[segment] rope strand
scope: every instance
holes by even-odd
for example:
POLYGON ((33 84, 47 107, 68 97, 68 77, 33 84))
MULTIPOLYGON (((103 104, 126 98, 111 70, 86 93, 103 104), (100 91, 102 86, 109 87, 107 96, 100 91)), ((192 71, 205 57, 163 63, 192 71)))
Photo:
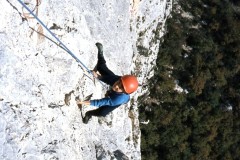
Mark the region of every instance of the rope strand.
MULTIPOLYGON (((20 0, 18 0, 19 3, 27 10, 28 10, 29 13, 44 27, 59 43, 59 46, 63 49, 69 54, 78 62, 85 68, 87 72, 93 76, 95 78, 92 72, 87 68, 85 64, 74 55, 70 50, 71 49, 68 49, 66 45, 64 45, 60 39, 55 36, 53 32, 49 30, 47 26, 39 19, 37 15, 36 15, 27 7, 25 3, 24 3, 20 0)), ((104 85, 98 78, 97 80, 104 86, 104 85)))

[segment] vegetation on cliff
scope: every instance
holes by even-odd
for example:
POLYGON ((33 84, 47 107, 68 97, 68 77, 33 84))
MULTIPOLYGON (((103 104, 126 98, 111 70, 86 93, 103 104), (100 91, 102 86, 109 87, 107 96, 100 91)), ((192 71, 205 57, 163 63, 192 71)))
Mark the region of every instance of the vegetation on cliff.
POLYGON ((167 30, 160 47, 154 77, 149 81, 150 91, 150 95, 141 97, 140 116, 141 119, 150 120, 149 125, 141 125, 141 145, 142 159, 230 159, 236 159, 240 157, 240 82, 240 8, 240 2, 214 0, 210 1, 204 0, 195 0, 189 1, 179 0, 179 4, 174 6, 172 16, 167 22, 166 26, 167 30), (181 86, 182 91, 176 90, 176 86, 181 86))

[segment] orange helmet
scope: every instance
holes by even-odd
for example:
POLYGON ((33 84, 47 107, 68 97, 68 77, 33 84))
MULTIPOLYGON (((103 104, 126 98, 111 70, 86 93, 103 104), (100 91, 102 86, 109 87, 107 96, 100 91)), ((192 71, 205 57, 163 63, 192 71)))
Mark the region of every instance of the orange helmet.
POLYGON ((129 94, 132 93, 137 90, 138 86, 138 81, 136 77, 132 75, 125 75, 121 77, 122 84, 124 88, 125 92, 129 94))

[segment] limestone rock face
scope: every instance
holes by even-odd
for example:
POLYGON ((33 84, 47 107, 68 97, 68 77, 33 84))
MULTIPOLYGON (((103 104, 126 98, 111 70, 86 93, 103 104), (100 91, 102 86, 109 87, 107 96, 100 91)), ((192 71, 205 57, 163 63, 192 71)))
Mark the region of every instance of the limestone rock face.
MULTIPOLYGON (((0 16, 1 20, 0 33, 0 159, 27 159, 31 160, 44 159, 74 159, 78 160, 85 159, 141 159, 140 146, 140 133, 138 117, 137 97, 147 91, 146 80, 153 75, 152 68, 155 64, 157 53, 160 43, 159 39, 164 33, 164 23, 171 10, 172 0, 160 0, 143 1, 138 0, 122 1, 94 0, 51 0, 47 1, 35 0, 22 0, 42 21, 81 62, 77 62, 55 38, 28 13, 17 0, 0 0, 1 9, 0 16), (89 69, 93 69, 97 61, 97 53, 96 42, 101 42, 108 67, 115 73, 119 75, 130 74, 135 74, 142 85, 137 92, 131 95, 131 100, 128 104, 120 106, 105 118, 93 117, 87 125, 82 122, 81 112, 76 104, 75 97, 82 99, 92 94, 92 99, 101 99, 109 87, 95 79, 86 71, 85 66, 89 69)), ((92 106, 83 106, 82 114, 89 110, 96 109, 92 106)))

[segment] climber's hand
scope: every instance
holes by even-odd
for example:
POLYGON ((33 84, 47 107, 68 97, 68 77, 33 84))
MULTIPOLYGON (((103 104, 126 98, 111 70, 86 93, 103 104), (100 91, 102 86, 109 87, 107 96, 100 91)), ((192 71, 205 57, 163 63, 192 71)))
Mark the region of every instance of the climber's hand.
POLYGON ((101 76, 101 74, 97 71, 93 70, 92 73, 95 78, 100 78, 101 76))
POLYGON ((90 105, 90 101, 83 101, 77 100, 76 103, 80 105, 90 105))

